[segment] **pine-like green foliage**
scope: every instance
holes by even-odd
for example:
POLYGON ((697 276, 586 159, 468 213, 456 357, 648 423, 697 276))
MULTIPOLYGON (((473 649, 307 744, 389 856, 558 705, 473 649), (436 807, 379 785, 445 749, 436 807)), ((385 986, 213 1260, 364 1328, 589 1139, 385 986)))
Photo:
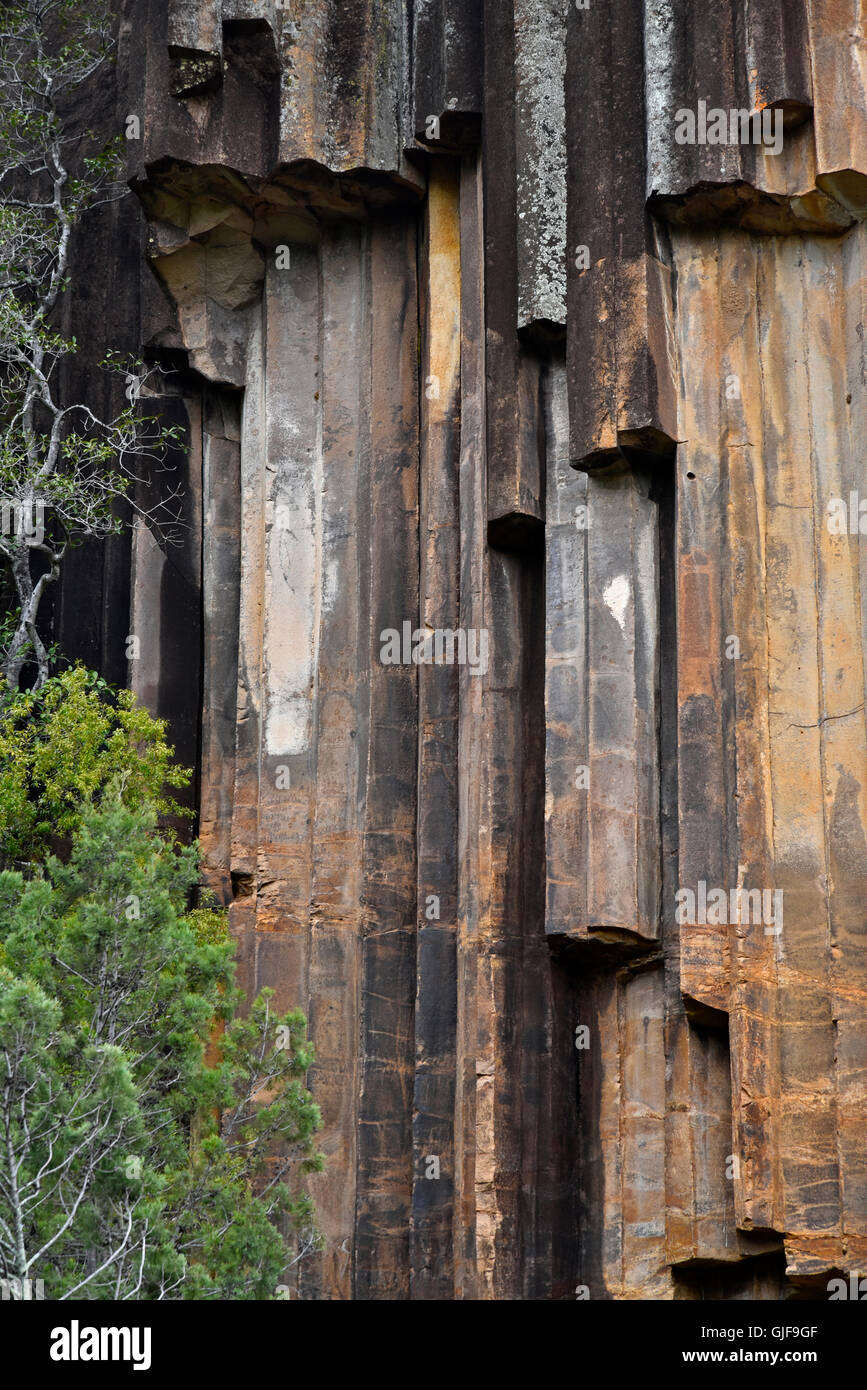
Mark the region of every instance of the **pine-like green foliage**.
POLYGON ((77 667, 48 682, 38 694, 18 695, 0 713, 0 849, 7 863, 26 858, 28 872, 0 871, 0 1279, 43 1279, 47 1299, 272 1298, 290 1266, 318 1244, 310 1200, 298 1191, 298 1177, 323 1166, 313 1142, 321 1117, 303 1082, 314 1057, 301 1012, 275 1013, 267 990, 242 1015, 225 910, 187 907, 199 875, 197 846, 185 846, 159 825, 159 813, 173 807, 163 788, 183 786, 189 774, 174 766, 163 728, 125 692, 113 692, 91 673, 77 667), (63 861, 48 851, 61 837, 63 861))
POLYGON ((301 1247, 312 1245, 312 1206, 288 1185, 290 1177, 322 1166, 313 1146, 320 1116, 303 1083, 312 1058, 301 1013, 275 1014, 267 991, 259 995, 246 1018, 239 1016, 230 938, 212 927, 202 937, 185 912, 186 896, 197 877, 196 852, 163 840, 151 809, 129 809, 111 788, 100 806, 83 814, 68 865, 49 857, 44 876, 29 880, 14 872, 0 873, 0 1266, 0 1277, 44 1279, 46 1298, 270 1298, 301 1247), (216 1019, 223 1023, 218 1059, 208 1066, 206 1055, 216 1019))

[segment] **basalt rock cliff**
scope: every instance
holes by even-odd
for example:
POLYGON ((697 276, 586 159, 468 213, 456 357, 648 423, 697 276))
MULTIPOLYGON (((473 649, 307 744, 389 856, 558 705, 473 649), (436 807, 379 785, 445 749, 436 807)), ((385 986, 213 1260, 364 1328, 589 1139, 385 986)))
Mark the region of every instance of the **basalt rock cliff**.
POLYGON ((867 427, 867 33, 857 0, 132 0, 119 6, 119 65, 92 98, 91 121, 125 136, 132 198, 89 215, 76 244, 71 313, 88 369, 87 344, 145 352, 168 372, 153 408, 184 428, 184 545, 167 548, 148 528, 71 555, 53 613, 56 639, 169 718, 180 757, 197 768, 196 801, 208 883, 230 908, 243 981, 305 1011, 317 1053, 310 1086, 323 1111, 326 1170, 312 1180, 325 1249, 298 1266, 295 1296, 307 1299, 633 1299, 826 1297, 829 1278, 867 1269, 867 748, 865 706, 867 427), (699 142, 700 113, 769 112, 783 148, 751 140, 699 142), (441 662, 405 660, 404 626, 443 637, 441 662), (697 113, 695 143, 677 139, 677 111, 697 113), (399 634, 398 660, 382 660, 386 632, 399 634))

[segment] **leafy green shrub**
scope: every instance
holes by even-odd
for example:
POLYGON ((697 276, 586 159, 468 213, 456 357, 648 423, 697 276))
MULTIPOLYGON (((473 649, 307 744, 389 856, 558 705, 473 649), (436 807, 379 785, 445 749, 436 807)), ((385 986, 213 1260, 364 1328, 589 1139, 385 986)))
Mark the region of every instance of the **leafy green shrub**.
POLYGON ((173 749, 166 741, 166 722, 152 717, 128 690, 115 690, 94 672, 77 665, 48 680, 39 690, 7 694, 0 704, 0 857, 8 863, 15 861, 44 862, 55 837, 71 838, 80 824, 83 808, 98 803, 109 785, 116 782, 123 805, 133 808, 148 804, 160 815, 192 816, 168 794, 189 784, 191 773, 173 761, 173 749))
POLYGON ((185 919, 199 945, 220 945, 230 940, 228 925, 228 913, 226 909, 204 906, 189 911, 185 919))

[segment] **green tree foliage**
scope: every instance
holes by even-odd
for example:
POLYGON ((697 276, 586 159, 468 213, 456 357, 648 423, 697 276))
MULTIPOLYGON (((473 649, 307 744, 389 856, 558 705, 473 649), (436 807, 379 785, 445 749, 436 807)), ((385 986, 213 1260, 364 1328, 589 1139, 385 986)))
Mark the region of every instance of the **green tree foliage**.
POLYGON ((310 1200, 298 1190, 298 1177, 322 1167, 314 1143, 320 1115, 303 1082, 313 1057, 301 1012, 276 1013, 267 990, 243 1013, 224 910, 188 906, 198 879, 198 850, 160 826, 161 815, 178 811, 169 792, 186 784, 189 774, 174 764, 164 725, 138 706, 132 693, 113 691, 93 673, 76 666, 34 691, 7 697, 0 707, 0 853, 7 866, 24 859, 24 872, 7 867, 0 873, 0 1279, 43 1279, 48 1299, 271 1298, 290 1267, 318 1244, 310 1200))
POLYGON ((100 800, 109 785, 115 785, 124 804, 132 808, 148 802, 160 814, 188 815, 169 794, 189 784, 190 773, 173 761, 173 748, 167 743, 165 721, 153 719, 128 690, 115 691, 94 673, 78 665, 50 679, 40 689, 11 695, 0 705, 0 859, 8 865, 17 860, 40 862, 51 847, 51 837, 69 838, 79 826, 83 808, 100 800))
POLYGON ((320 1116, 303 1083, 313 1057, 300 1012, 275 1013, 268 990, 260 994, 242 1017, 229 937, 214 911, 189 919, 186 898, 197 877, 196 850, 163 839, 152 808, 128 808, 113 785, 80 819, 67 865, 49 856, 43 875, 27 880, 12 870, 0 874, 0 1277, 44 1279, 46 1297, 106 1299, 271 1298, 288 1266, 315 1244, 310 1200, 292 1189, 290 1178, 322 1166, 313 1144, 320 1116), (223 1026, 216 1057, 208 1057, 216 1019, 223 1026))

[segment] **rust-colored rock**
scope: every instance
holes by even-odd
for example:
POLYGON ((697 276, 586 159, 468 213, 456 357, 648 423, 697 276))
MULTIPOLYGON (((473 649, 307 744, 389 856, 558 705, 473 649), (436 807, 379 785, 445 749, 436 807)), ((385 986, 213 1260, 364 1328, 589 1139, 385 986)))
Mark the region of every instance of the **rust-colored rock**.
MULTIPOLYGON (((311 1180, 326 1243, 296 1271, 299 1297, 329 1299, 634 1299, 826 1297, 829 1278, 867 1267, 867 757, 864 648, 867 545, 859 525, 867 418, 867 120, 861 7, 849 0, 593 1, 585 11, 563 0, 284 0, 153 0, 121 9, 122 59, 107 130, 141 116, 128 170, 145 215, 109 208, 77 247, 78 268, 103 264, 106 331, 171 368, 158 408, 189 427, 186 542, 172 555, 141 529, 97 571, 71 561, 55 618, 60 642, 118 677, 128 631, 143 639, 127 678, 173 729, 184 759, 196 762, 205 878, 230 906, 243 981, 307 1012, 317 1055, 310 1082, 324 1115, 325 1171, 311 1180), (699 106, 779 115, 782 145, 677 142, 677 112, 699 106), (465 661, 413 662, 404 628, 448 636, 465 661)), ((96 297, 76 309, 92 333, 96 297)))

